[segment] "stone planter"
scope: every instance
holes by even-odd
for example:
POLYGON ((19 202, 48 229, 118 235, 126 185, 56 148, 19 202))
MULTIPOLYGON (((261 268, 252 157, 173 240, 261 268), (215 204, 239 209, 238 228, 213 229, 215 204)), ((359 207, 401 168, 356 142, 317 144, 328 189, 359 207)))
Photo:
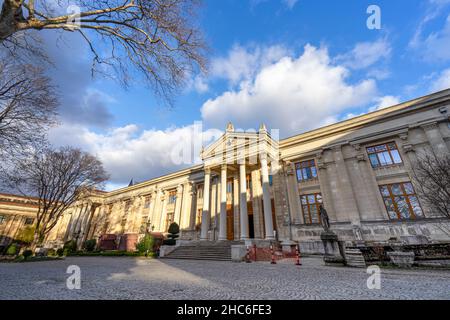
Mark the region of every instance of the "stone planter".
POLYGON ((414 262, 414 258, 415 256, 413 252, 404 252, 395 251, 391 252, 388 252, 387 254, 393 264, 399 267, 404 268, 411 268, 414 262))

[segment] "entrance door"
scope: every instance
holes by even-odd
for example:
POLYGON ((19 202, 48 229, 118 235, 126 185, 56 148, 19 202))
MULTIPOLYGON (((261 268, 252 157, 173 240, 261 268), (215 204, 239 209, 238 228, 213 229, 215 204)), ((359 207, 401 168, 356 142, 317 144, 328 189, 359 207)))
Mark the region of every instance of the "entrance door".
POLYGON ((232 204, 227 204, 227 239, 231 241, 234 240, 234 213, 233 209, 232 204))
POLYGON ((248 201, 250 202, 247 202, 248 219, 249 231, 249 238, 251 239, 255 238, 254 225, 253 212, 253 208, 252 201, 248 201))

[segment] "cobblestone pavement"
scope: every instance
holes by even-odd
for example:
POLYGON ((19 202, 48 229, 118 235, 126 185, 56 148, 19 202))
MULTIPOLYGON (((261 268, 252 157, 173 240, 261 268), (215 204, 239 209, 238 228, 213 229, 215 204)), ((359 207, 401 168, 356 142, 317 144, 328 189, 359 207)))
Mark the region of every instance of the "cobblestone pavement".
POLYGON ((291 262, 274 265, 264 262, 247 264, 241 263, 205 261, 171 260, 150 260, 138 258, 78 257, 57 261, 22 263, 0 263, 0 299, 450 299, 450 271, 382 269, 381 282, 381 290, 368 290, 366 283, 369 276, 364 269, 356 269, 341 267, 326 267, 318 258, 303 258, 303 266, 297 267, 291 262), (67 269, 68 265, 78 265, 81 269, 81 290, 66 289, 67 269))

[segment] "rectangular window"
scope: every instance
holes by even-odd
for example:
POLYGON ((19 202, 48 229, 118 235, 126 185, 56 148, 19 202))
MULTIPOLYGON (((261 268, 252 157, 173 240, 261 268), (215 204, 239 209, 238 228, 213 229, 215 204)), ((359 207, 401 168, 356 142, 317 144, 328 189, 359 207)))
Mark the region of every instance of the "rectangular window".
POLYGON ((174 213, 172 212, 168 212, 170 213, 167 213, 165 224, 165 231, 167 231, 170 225, 173 223, 174 219, 174 213))
POLYGON ((32 225, 34 222, 34 218, 26 218, 24 224, 27 225, 32 225))
POLYGON ((229 180, 227 183, 227 194, 231 194, 233 191, 233 180, 229 180))
POLYGON ((149 208, 150 206, 151 197, 150 196, 146 196, 144 202, 144 208, 149 208))
POLYGON ((315 160, 308 160, 310 161, 306 161, 300 162, 295 164, 298 182, 306 181, 311 180, 317 178, 317 169, 315 164, 315 160))
POLYGON ((2 215, 0 215, 0 225, 5 223, 7 219, 6 216, 2 215))
POLYGON ((424 215, 417 197, 414 190, 412 183, 408 182, 409 183, 400 183, 380 186, 380 191, 382 196, 390 219, 393 220, 400 220, 422 218, 424 217, 424 215))
POLYGON ((177 194, 176 196, 176 191, 172 191, 169 193, 169 197, 168 202, 170 204, 174 204, 176 202, 177 194))
POLYGON ((395 142, 384 144, 371 147, 368 147, 367 150, 370 162, 373 168, 375 168, 397 164, 401 164, 402 160, 395 142))
POLYGON ((304 220, 305 225, 306 224, 319 224, 320 222, 320 212, 319 207, 321 203, 322 205, 322 197, 320 193, 315 194, 301 195, 301 202, 304 220))
POLYGON ((203 199, 203 185, 199 185, 197 188, 198 199, 203 199))
POLYGON ((143 216, 141 220, 141 222, 140 233, 142 234, 146 233, 147 229, 148 216, 143 216))
POLYGON ((195 227, 196 231, 200 231, 201 230, 202 214, 202 209, 198 209, 197 212, 196 223, 195 227))
POLYGON ((125 213, 128 213, 130 209, 131 205, 131 201, 129 200, 128 199, 125 203, 125 213))
POLYGON ((272 186, 273 184, 273 175, 269 175, 269 185, 272 186))

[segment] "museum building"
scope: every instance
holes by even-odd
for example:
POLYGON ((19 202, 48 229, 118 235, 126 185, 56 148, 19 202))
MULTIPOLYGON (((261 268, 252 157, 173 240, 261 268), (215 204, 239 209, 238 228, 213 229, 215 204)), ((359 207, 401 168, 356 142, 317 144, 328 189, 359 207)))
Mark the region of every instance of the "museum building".
MULTIPOLYGON (((240 132, 230 123, 221 137, 201 151, 202 164, 110 192, 96 192, 67 210, 47 240, 48 245, 57 246, 70 239, 76 239, 80 246, 86 240, 107 236, 118 237, 121 248, 128 249, 128 242, 136 241, 146 232, 165 233, 172 222, 178 223, 181 230, 179 243, 234 242, 258 243, 266 241, 286 244, 299 243, 302 253, 322 253, 320 205, 326 209, 332 230, 344 242, 385 242, 391 239, 423 239, 430 242, 450 241, 450 220, 429 208, 416 192, 413 182, 413 167, 421 153, 450 153, 450 89, 433 94, 280 140, 274 139, 264 124, 255 132, 240 132)), ((7 213, 0 211, 0 231, 8 229, 7 213)))

